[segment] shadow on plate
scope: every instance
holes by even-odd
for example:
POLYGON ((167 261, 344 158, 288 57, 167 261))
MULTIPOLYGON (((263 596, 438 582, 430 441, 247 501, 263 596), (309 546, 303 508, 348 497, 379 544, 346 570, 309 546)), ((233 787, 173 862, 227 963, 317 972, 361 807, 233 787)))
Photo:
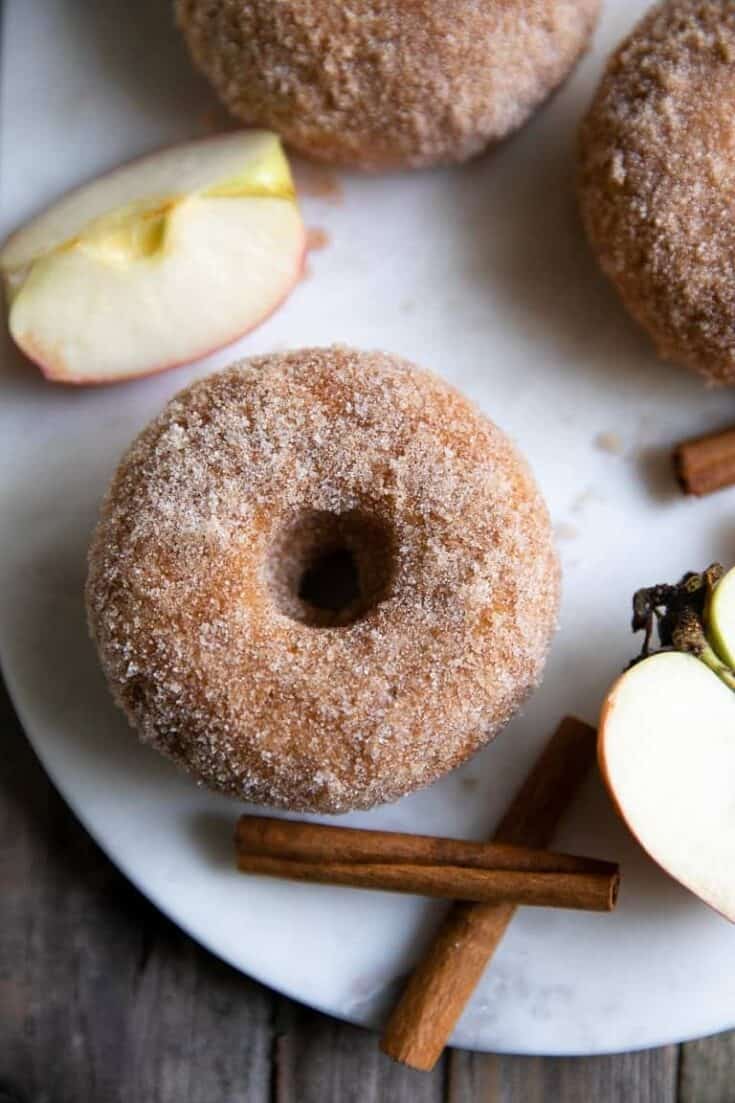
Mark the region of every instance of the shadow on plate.
POLYGON ((36 496, 28 526, 37 532, 29 541, 27 559, 14 565, 11 592, 5 596, 3 614, 3 654, 10 688, 31 728, 43 732, 38 751, 53 766, 53 758, 63 754, 63 745, 73 743, 75 752, 82 748, 91 768, 102 761, 112 784, 124 774, 137 777, 140 786, 186 783, 171 764, 140 744, 111 699, 87 629, 84 599, 87 545, 96 510, 60 513, 59 502, 64 502, 65 470, 53 471, 42 496, 36 496), (49 732, 57 732, 58 745, 49 740, 49 732))
POLYGON ((234 830, 237 819, 243 808, 233 800, 231 813, 213 811, 208 809, 198 811, 188 817, 187 828, 194 843, 209 865, 222 869, 234 871, 236 867, 234 843, 234 830))
POLYGON ((681 395, 681 403, 696 401, 704 389, 698 379, 683 369, 658 359, 650 339, 628 314, 612 286, 602 274, 584 234, 576 198, 576 133, 581 112, 577 91, 570 84, 523 129, 498 148, 454 171, 453 215, 466 237, 466 264, 472 280, 486 284, 489 295, 502 303, 507 325, 541 342, 574 372, 593 377, 603 402, 605 389, 618 395, 630 391, 631 409, 643 392, 681 395))
POLYGON ((94 5, 69 6, 69 16, 75 18, 76 24, 68 33, 77 42, 86 44, 91 62, 107 79, 118 85, 131 105, 146 113, 152 110, 163 118, 169 117, 177 126, 182 118, 190 119, 192 137, 202 132, 202 117, 214 112, 221 116, 223 128, 227 118, 206 81, 195 70, 182 37, 175 26, 172 4, 166 0, 98 0, 94 5))

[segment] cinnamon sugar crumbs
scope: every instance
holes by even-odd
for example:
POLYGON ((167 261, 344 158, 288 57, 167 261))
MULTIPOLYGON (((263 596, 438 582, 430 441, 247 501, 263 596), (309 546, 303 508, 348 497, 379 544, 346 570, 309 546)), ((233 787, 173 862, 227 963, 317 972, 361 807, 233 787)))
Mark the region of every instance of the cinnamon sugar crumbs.
POLYGON ((296 189, 299 196, 323 200, 334 205, 341 205, 344 199, 344 191, 341 181, 334 173, 312 166, 306 165, 302 162, 293 166, 296 189))
POLYGON ((302 810, 338 812, 392 800, 450 770, 500 730, 539 679, 557 611, 558 571, 546 510, 527 468, 505 436, 458 393, 438 379, 386 355, 332 347, 254 358, 195 384, 175 397, 131 446, 109 489, 90 551, 87 591, 89 622, 111 690, 140 736, 212 787, 246 800, 302 810), (289 527, 309 513, 328 520, 324 533, 347 532, 340 517, 363 517, 354 551, 359 571, 371 571, 371 524, 390 534, 390 573, 356 619, 339 627, 318 627, 293 615, 283 586, 300 586, 287 557, 289 527))
POLYGON ((578 527, 568 522, 561 522, 554 526, 554 533, 557 539, 561 541, 571 541, 577 539, 580 535, 578 527))
POLYGON ((580 198, 585 227, 602 265, 631 313, 650 333, 661 355, 696 369, 711 383, 735 383, 735 116, 731 108, 735 91, 735 7, 730 0, 672 0, 654 7, 613 55, 580 134, 580 198))
POLYGON ((620 436, 616 433, 608 431, 604 431, 597 434, 594 439, 594 444, 597 450, 612 455, 621 456, 624 452, 624 445, 620 436))
POLYGON ((570 508, 572 513, 581 516, 586 514, 591 507, 605 503, 605 497, 594 486, 589 486, 576 495, 571 504, 570 508))
POLYGON ((320 251, 327 247, 330 241, 329 233, 324 229, 320 227, 308 227, 306 233, 306 247, 307 251, 320 251))

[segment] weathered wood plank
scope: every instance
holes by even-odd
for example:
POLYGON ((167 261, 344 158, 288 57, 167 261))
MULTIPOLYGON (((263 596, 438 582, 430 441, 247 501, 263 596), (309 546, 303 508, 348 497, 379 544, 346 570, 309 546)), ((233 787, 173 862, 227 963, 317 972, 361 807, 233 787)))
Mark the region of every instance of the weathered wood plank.
POLYGON ((166 920, 124 880, 83 830, 50 785, 21 732, 4 692, 0 689, 0 735, 3 765, 0 779, 0 1086, 15 1088, 23 1099, 59 1103, 214 1103, 265 1103, 269 1098, 273 995, 207 954, 166 920))
MULTIPOLYGON (((476 1055, 452 1051, 432 1074, 416 1073, 394 1064, 378 1052, 376 1036, 309 1011, 273 995, 212 958, 155 911, 109 863, 53 790, 23 737, 5 694, 0 688, 0 735, 3 763, 0 778, 0 1093, 13 1088, 21 1099, 59 1103, 127 1103, 131 1098, 153 1103, 445 1103, 542 1103, 585 1103, 675 1103, 678 1053, 674 1047, 610 1058, 549 1061, 476 1055)), ((678 1103, 733 1103, 735 1099, 735 1034, 695 1042, 683 1047, 678 1103)))
POLYGON ((144 1100, 148 1103, 265 1103, 270 1094, 271 1013, 275 996, 206 953, 162 918, 148 957, 141 959, 136 991, 130 1001, 128 1020, 128 1067, 134 1071, 126 1098, 144 1100))
POLYGON ((568 1103, 676 1103, 678 1047, 672 1046, 661 1049, 607 1057, 564 1059, 545 1059, 472 1054, 453 1051, 450 1057, 448 1103, 549 1103, 555 1101, 568 1103))
POLYGON ((416 1072, 393 1062, 379 1051, 377 1035, 309 1011, 284 1000, 277 1019, 273 1103, 445 1103, 445 1059, 430 1073, 416 1072))
POLYGON ((681 1048, 680 1064, 679 1103, 732 1103, 735 1099, 735 1031, 684 1044, 681 1048))

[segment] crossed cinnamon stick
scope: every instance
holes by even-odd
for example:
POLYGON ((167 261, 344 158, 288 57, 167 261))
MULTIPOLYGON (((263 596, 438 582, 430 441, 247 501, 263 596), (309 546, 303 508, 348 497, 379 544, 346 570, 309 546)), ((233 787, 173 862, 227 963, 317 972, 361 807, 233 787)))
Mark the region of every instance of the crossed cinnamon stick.
MULTIPOLYGON (((410 979, 386 1026, 380 1047, 390 1056, 414 1068, 428 1070, 435 1065, 457 1022, 515 914, 516 906, 511 900, 490 904, 455 904, 410 979)), ((496 830, 494 840, 517 845, 545 846, 549 843, 564 813, 590 771, 596 756, 596 731, 588 725, 572 717, 566 717, 560 724, 509 807, 496 830)))
POLYGON ((519 905, 554 906, 607 912, 615 906, 619 883, 618 866, 600 860, 546 851, 560 818, 595 760, 595 729, 570 716, 561 723, 498 826, 493 841, 488 843, 345 828, 309 822, 254 816, 241 816, 236 829, 237 863, 242 871, 303 881, 447 897, 457 901, 410 980, 387 1025, 381 1046, 392 1058, 422 1070, 433 1067, 519 905))
POLYGON ((238 868, 245 872, 295 880, 479 902, 510 900, 517 904, 608 911, 614 906, 619 880, 617 866, 607 862, 503 843, 470 842, 445 838, 346 828, 316 823, 255 816, 241 816, 235 835, 238 868))

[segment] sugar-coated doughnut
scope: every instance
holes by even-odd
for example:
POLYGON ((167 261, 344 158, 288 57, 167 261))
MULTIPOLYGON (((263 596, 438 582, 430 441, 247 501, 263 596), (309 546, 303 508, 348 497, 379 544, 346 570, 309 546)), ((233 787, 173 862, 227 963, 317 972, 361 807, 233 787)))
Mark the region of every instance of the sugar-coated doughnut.
POLYGON ((276 130, 294 148, 320 160, 371 169, 422 166, 464 160, 516 129, 568 74, 587 44, 597 20, 599 0, 360 0, 177 0, 177 18, 195 61, 231 112, 244 122, 276 130))
POLYGON ((90 628, 115 699, 142 737, 209 786, 247 800, 298 810, 340 812, 390 800, 430 782, 465 759, 500 730, 539 680, 557 612, 558 570, 546 507, 523 460, 505 436, 466 399, 439 379, 389 355, 331 347, 257 357, 197 383, 174 398, 132 445, 113 479, 90 551, 87 600, 90 628))
POLYGON ((735 5, 729 0, 670 0, 654 8, 613 55, 581 132, 580 198, 583 217, 594 250, 630 312, 648 331, 662 356, 697 370, 711 383, 735 384, 735 118, 732 107, 735 94, 735 5))

